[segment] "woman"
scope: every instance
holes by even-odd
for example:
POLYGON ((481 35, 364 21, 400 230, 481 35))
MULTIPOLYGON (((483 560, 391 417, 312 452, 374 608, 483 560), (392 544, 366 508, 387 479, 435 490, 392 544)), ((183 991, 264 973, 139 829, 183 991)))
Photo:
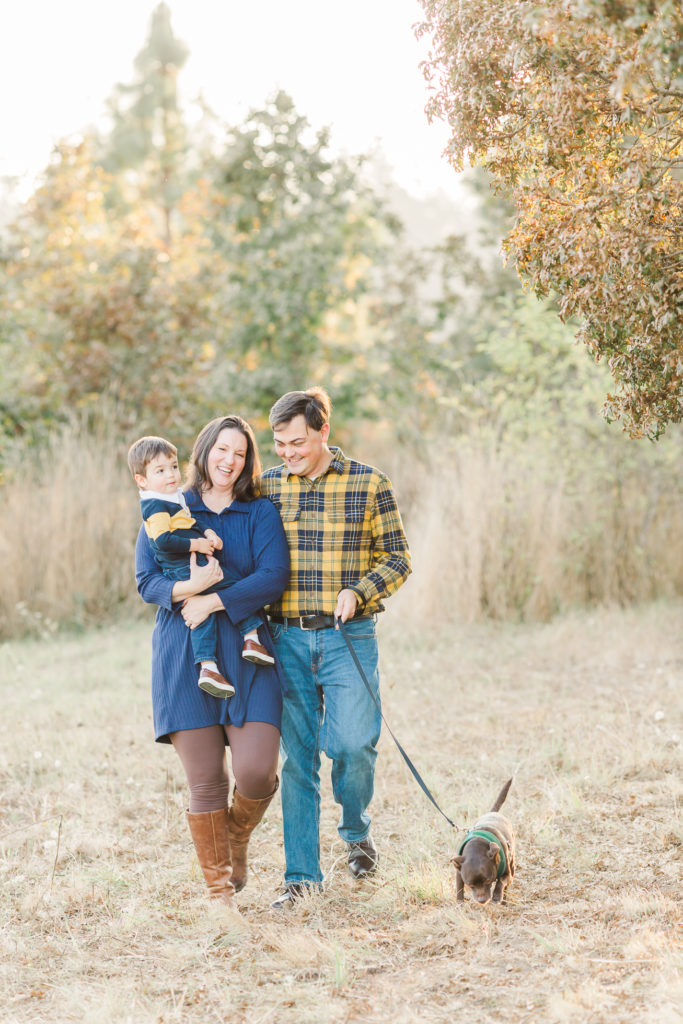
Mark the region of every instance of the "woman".
MULTIPOLYGON (((200 567, 193 553, 190 580, 173 582, 161 575, 143 527, 136 547, 136 576, 139 593, 146 602, 159 605, 153 636, 152 693, 156 741, 172 743, 181 760, 189 782, 190 796, 187 818, 197 856, 211 896, 228 903, 247 881, 247 841, 276 792, 283 682, 278 666, 257 666, 241 658, 242 642, 236 623, 280 597, 289 576, 289 554, 279 513, 268 500, 256 497, 261 465, 253 430, 238 415, 213 419, 200 433, 193 448, 185 494, 188 506, 200 529, 212 528, 224 542, 222 550, 200 567), (230 700, 216 698, 199 689, 189 632, 213 612, 217 614, 219 666, 237 691, 230 700), (222 562, 238 582, 227 589, 208 594, 201 593, 223 577, 222 562), (230 744, 235 785, 231 805, 225 746, 230 744)), ((261 642, 272 653, 269 630, 265 626, 259 630, 261 642)))

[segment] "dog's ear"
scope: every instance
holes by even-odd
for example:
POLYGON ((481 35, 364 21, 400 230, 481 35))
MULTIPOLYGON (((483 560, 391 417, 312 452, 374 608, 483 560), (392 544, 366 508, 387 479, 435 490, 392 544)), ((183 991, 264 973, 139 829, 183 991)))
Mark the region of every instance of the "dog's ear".
POLYGON ((459 855, 451 858, 451 862, 458 868, 460 868, 464 860, 463 856, 459 855))
POLYGON ((489 843, 489 848, 487 854, 488 858, 495 861, 499 856, 500 851, 496 843, 489 843))

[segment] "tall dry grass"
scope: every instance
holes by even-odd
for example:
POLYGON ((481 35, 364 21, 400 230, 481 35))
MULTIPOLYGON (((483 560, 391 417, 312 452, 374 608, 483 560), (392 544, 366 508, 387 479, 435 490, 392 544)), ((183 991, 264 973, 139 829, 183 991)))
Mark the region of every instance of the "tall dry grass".
MULTIPOLYGON (((562 459, 548 444, 524 445, 472 439, 455 444, 428 460, 405 450, 393 457, 362 443, 353 448, 390 471, 404 512, 414 561, 414 579, 394 600, 424 620, 547 619, 565 608, 608 603, 626 604, 683 594, 683 485, 676 458, 681 452, 680 437, 658 448, 629 444, 566 450, 562 459)), ((108 437, 104 428, 92 431, 74 422, 60 429, 45 447, 5 463, 5 480, 0 489, 0 557, 5 577, 0 592, 0 638, 30 631, 45 633, 60 624, 83 625, 106 621, 119 611, 140 611, 133 580, 133 547, 139 521, 139 505, 125 463, 125 445, 108 437)))
POLYGON ((410 586, 398 594, 396 602, 407 603, 423 618, 477 621, 487 617, 499 619, 546 620, 566 608, 615 603, 625 605, 683 594, 683 480, 676 468, 676 450, 661 451, 612 448, 580 451, 563 463, 550 448, 541 444, 524 448, 483 440, 456 444, 432 464, 397 462, 392 476, 402 500, 415 570, 410 586))
POLYGON ((125 463, 125 447, 120 452, 106 435, 104 426, 93 433, 75 422, 58 429, 44 447, 17 454, 5 467, 5 477, 0 493, 0 562, 4 574, 0 593, 0 636, 10 636, 22 631, 46 633, 63 623, 75 626, 101 622, 123 607, 135 608, 133 546, 139 523, 139 503, 125 463))

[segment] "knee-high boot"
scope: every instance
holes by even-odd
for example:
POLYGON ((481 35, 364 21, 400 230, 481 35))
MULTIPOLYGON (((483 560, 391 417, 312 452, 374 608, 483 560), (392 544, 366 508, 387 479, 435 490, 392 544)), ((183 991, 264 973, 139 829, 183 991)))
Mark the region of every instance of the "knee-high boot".
POLYGON ((232 904, 235 891, 232 876, 231 853, 228 833, 227 808, 207 812, 186 814, 197 857, 208 888, 210 897, 232 904))
POLYGON ((235 789, 232 802, 228 812, 228 828, 232 858, 232 881, 235 891, 239 892, 246 884, 248 875, 247 854, 247 848, 251 834, 262 819, 279 786, 279 779, 276 779, 275 787, 272 793, 267 797, 259 799, 250 799, 243 796, 235 789))

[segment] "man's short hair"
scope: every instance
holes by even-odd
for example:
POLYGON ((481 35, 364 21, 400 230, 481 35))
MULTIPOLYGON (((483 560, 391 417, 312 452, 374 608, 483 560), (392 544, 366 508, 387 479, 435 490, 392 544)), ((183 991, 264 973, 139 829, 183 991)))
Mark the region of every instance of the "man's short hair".
POLYGON ((128 464, 132 475, 145 475, 145 470, 150 461, 160 455, 166 455, 177 459, 177 448, 164 438, 156 436, 144 436, 130 446, 128 453, 128 464))
POLYGON ((313 430, 320 431, 325 423, 329 422, 332 407, 329 396, 322 387, 315 386, 303 391, 293 391, 285 394, 271 408, 269 416, 270 425, 272 429, 290 422, 299 415, 303 415, 307 426, 313 430))

